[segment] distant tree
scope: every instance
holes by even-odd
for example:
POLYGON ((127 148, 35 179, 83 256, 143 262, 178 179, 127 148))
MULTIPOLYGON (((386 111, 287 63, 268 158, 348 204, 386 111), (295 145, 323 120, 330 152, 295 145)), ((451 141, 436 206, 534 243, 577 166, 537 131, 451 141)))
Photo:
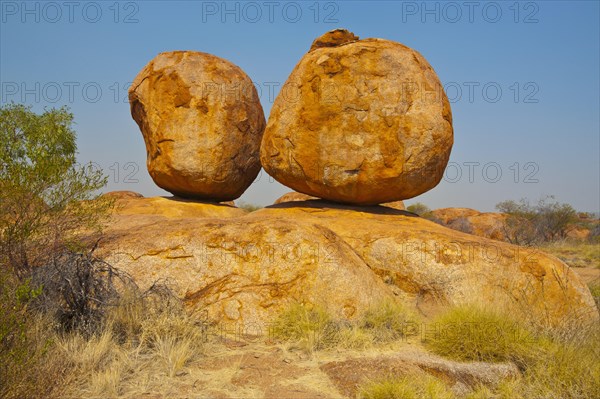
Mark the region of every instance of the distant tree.
POLYGON ((497 204, 496 205, 496 209, 503 213, 511 215, 529 215, 533 216, 534 212, 529 202, 526 198, 522 198, 519 202, 513 200, 509 200, 503 201, 497 204))
POLYGON ((564 203, 559 203, 555 201, 553 195, 539 201, 536 208, 537 214, 537 228, 539 233, 543 236, 545 241, 553 241, 557 239, 565 239, 569 230, 577 220, 577 213, 571 205, 564 203))
POLYGON ((102 172, 89 166, 78 166, 76 162, 76 135, 72 128, 73 116, 66 108, 46 110, 40 114, 36 114, 27 106, 11 104, 0 107, 0 266, 10 267, 21 277, 28 275, 34 266, 48 260, 49 256, 62 248, 78 245, 80 235, 90 229, 97 227, 111 205, 108 200, 95 200, 95 193, 106 184, 107 179, 102 172))
POLYGON ((530 245, 536 242, 547 241, 552 241, 566 237, 568 231, 577 220, 577 213, 571 205, 557 202, 553 196, 549 196, 538 201, 537 205, 533 205, 526 199, 522 199, 518 202, 511 200, 500 202, 495 206, 499 211, 508 215, 505 225, 505 235, 510 242, 520 245, 530 245))
POLYGON ((531 245, 536 242, 538 238, 535 225, 536 221, 536 215, 535 211, 530 204, 528 200, 523 198, 518 203, 513 200, 508 200, 501 202, 496 205, 496 209, 504 214, 508 215, 504 225, 504 235, 509 242, 518 245, 531 245))

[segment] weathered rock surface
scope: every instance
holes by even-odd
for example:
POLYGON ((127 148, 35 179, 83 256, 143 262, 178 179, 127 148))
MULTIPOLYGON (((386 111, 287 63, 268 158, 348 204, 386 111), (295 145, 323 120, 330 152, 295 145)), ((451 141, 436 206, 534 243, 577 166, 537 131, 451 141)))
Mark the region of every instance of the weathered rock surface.
POLYGON ((398 210, 404 210, 406 209, 405 205, 403 201, 393 201, 395 202, 382 203, 381 206, 384 206, 398 210))
POLYGON ((391 289, 363 263, 350 246, 324 226, 287 219, 284 212, 254 218, 237 217, 245 211, 221 205, 193 204, 160 198, 151 203, 125 203, 110 225, 102 248, 109 256, 109 261, 132 274, 142 287, 148 287, 154 280, 164 279, 172 282, 177 293, 194 309, 205 310, 211 319, 231 322, 264 323, 271 321, 290 302, 322 303, 324 299, 329 302, 329 310, 339 317, 351 317, 373 304, 394 297, 391 289), (361 287, 350 291, 348 287, 361 287))
POLYGON ((282 203, 298 201, 314 200, 319 199, 319 198, 307 195, 302 193, 296 192, 289 192, 275 200, 274 204, 278 204, 282 203))
POLYGON ((328 47, 335 47, 352 42, 359 40, 359 37, 348 31, 344 29, 338 29, 327 32, 320 37, 314 40, 309 51, 312 51, 319 48, 328 47))
POLYGON ((122 198, 118 199, 115 209, 115 217, 120 221, 124 220, 124 217, 131 217, 128 219, 138 219, 140 224, 144 224, 149 218, 172 219, 205 218, 228 218, 246 215, 246 211, 230 205, 226 204, 206 203, 172 197, 150 197, 148 198, 122 198))
MULTIPOLYGON (((557 258, 532 248, 520 247, 452 230, 402 211, 397 211, 384 207, 365 208, 327 204, 316 201, 309 201, 286 208, 284 203, 270 207, 285 208, 286 217, 295 220, 299 218, 327 226, 352 247, 361 259, 387 283, 397 288, 394 293, 402 300, 412 302, 426 314, 433 304, 443 305, 471 303, 492 304, 512 312, 532 318, 538 322, 557 325, 583 319, 598 319, 598 311, 593 306, 594 302, 587 287, 569 267, 557 258)), ((254 214, 259 218, 262 212, 269 212, 268 208, 254 214)))
POLYGON ((501 213, 487 212, 480 212, 476 210, 468 208, 442 208, 431 211, 431 216, 438 222, 443 225, 453 229, 483 237, 501 241, 506 241, 506 224, 507 215, 501 213))
POLYGON ((430 374, 442 380, 457 393, 474 389, 481 385, 495 388, 498 384, 507 379, 516 379, 522 375, 514 364, 502 363, 471 362, 467 363, 453 361, 419 350, 402 350, 395 356, 384 355, 371 358, 357 358, 325 363, 320 367, 334 383, 340 392, 346 397, 356 397, 357 391, 360 386, 372 381, 393 377, 401 378, 407 376, 415 378, 430 374))
POLYGON ((254 180, 260 170, 259 151, 265 120, 257 92, 250 78, 238 67, 228 61, 210 54, 190 51, 175 51, 158 54, 138 75, 129 90, 129 98, 132 116, 141 129, 147 149, 147 165, 149 173, 158 186, 180 197, 219 201, 226 201, 238 198, 254 180))
POLYGON ((243 323, 267 323, 291 302, 324 304, 335 316, 353 318, 371 305, 386 300, 400 301, 429 315, 437 309, 453 304, 474 303, 501 306, 508 311, 524 315, 540 323, 557 326, 575 321, 597 320, 599 315, 589 290, 572 270, 558 259, 540 252, 455 231, 405 212, 381 206, 369 207, 343 206, 316 200, 275 205, 246 214, 243 210, 222 205, 189 203, 162 198, 122 199, 124 204, 108 228, 100 249, 111 263, 131 273, 143 288, 160 278, 167 279, 192 310, 205 311, 210 319, 243 323))
POLYGON ((448 160, 453 142, 452 116, 449 103, 438 78, 428 62, 417 52, 399 43, 381 39, 359 39, 349 32, 337 29, 316 39, 311 49, 295 67, 273 105, 261 145, 261 162, 267 173, 286 186, 308 195, 339 202, 368 205, 395 201, 414 197, 431 189, 439 183, 448 160))
POLYGON ((108 227, 100 248, 111 263, 131 273, 142 287, 147 287, 158 279, 166 279, 191 308, 205 311, 210 319, 240 323, 267 323, 291 302, 317 303, 325 305, 335 316, 353 318, 369 306, 385 300, 401 301, 427 315, 439 308, 454 304, 474 303, 502 306, 508 311, 554 326, 585 320, 598 320, 598 313, 589 290, 572 270, 558 259, 536 251, 454 231, 405 212, 381 206, 367 208, 336 205, 320 201, 276 205, 247 214, 242 210, 228 206, 186 202, 163 198, 120 199, 119 210, 108 227))

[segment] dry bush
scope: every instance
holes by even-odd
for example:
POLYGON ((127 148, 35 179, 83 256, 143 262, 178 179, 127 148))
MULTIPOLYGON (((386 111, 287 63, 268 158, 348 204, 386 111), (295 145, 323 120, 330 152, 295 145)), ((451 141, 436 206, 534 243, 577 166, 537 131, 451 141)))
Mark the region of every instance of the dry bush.
MULTIPOLYGON (((90 254, 63 253, 54 263, 42 268, 35 274, 36 284, 43 284, 43 289, 34 289, 1 279, 0 326, 0 342, 3 346, 0 356, 0 396, 10 398, 133 398, 149 392, 164 391, 183 372, 202 356, 206 335, 205 329, 187 315, 181 302, 165 284, 157 283, 143 292, 125 275, 90 254), (15 286, 11 294, 5 289, 15 286), (14 312, 20 300, 23 304, 14 312)), ((17 279, 12 273, 4 273, 12 279, 17 279)))
POLYGON ((465 217, 461 217, 456 219, 446 226, 448 227, 455 230, 463 232, 468 234, 472 234, 473 232, 473 228, 471 222, 465 217))
POLYGON ((32 284, 38 287, 42 287, 41 293, 32 304, 36 310, 49 315, 55 319, 62 331, 70 331, 75 330, 80 333, 88 335, 93 334, 101 328, 108 308, 115 306, 119 299, 122 292, 136 292, 137 288, 131 277, 93 255, 93 251, 80 253, 65 250, 55 255, 46 263, 33 270, 32 284))
POLYGON ((597 245, 600 244, 600 223, 597 223, 591 230, 588 239, 588 241, 597 245))
POLYGON ((169 386, 180 373, 184 372, 203 356, 206 338, 204 330, 186 314, 182 304, 165 285, 157 284, 140 295, 131 292, 122 296, 119 302, 107 311, 102 330, 91 336, 76 333, 64 334, 58 340, 60 352, 72 369, 73 379, 70 383, 66 393, 66 397, 79 398, 119 398, 138 397, 142 394, 164 390, 165 386, 169 386))
POLYGON ((589 283, 588 286, 596 304, 596 306, 600 311, 600 281, 596 279, 596 281, 589 283))
POLYGON ((530 219, 526 217, 517 215, 510 215, 505 221, 503 227, 503 234, 507 241, 515 245, 530 246, 540 241, 534 222, 530 219))

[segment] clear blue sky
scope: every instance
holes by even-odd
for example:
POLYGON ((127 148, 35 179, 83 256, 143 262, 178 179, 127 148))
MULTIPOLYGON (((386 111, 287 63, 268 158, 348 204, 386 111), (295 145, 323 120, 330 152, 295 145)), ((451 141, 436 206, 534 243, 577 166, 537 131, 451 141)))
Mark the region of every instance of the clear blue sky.
MULTIPOLYGON (((491 211, 499 200, 527 197, 534 200, 553 193, 560 202, 569 202, 580 210, 600 212, 600 27, 599 1, 480 2, 342 1, 258 1, 254 2, 148 1, 0 1, 0 75, 2 104, 12 101, 32 104, 37 111, 47 106, 69 105, 75 116, 80 162, 94 161, 112 177, 107 190, 134 190, 147 196, 167 194, 154 185, 145 168, 145 149, 141 134, 131 118, 126 98, 128 85, 144 65, 160 52, 184 49, 213 53, 238 65, 261 87, 261 99, 267 118, 275 93, 315 38, 330 29, 345 27, 362 38, 377 37, 398 41, 421 52, 437 72, 451 99, 456 139, 445 181, 429 192, 408 202, 422 201, 433 208, 462 206, 491 211)), ((266 205, 288 190, 263 173, 240 200, 266 205)))

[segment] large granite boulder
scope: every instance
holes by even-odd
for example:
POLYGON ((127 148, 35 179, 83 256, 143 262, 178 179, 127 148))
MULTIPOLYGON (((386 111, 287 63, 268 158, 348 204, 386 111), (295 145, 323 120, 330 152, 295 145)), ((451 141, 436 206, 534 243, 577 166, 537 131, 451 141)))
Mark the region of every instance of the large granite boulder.
POLYGON ((274 102, 261 144, 261 162, 265 171, 281 183, 301 193, 337 202, 367 205, 377 204, 411 198, 430 190, 440 182, 453 145, 453 132, 450 105, 436 74, 427 61, 417 52, 399 43, 381 39, 360 39, 348 31, 338 30, 328 33, 317 39, 310 50, 297 64, 274 102))
POLYGON ((144 67, 135 79, 129 91, 132 116, 141 129, 147 149, 147 167, 152 178, 158 186, 180 197, 217 201, 226 201, 238 198, 255 179, 260 169, 259 148, 265 125, 264 113, 256 90, 251 80, 240 68, 228 61, 206 53, 190 51, 174 51, 160 54, 144 67))

